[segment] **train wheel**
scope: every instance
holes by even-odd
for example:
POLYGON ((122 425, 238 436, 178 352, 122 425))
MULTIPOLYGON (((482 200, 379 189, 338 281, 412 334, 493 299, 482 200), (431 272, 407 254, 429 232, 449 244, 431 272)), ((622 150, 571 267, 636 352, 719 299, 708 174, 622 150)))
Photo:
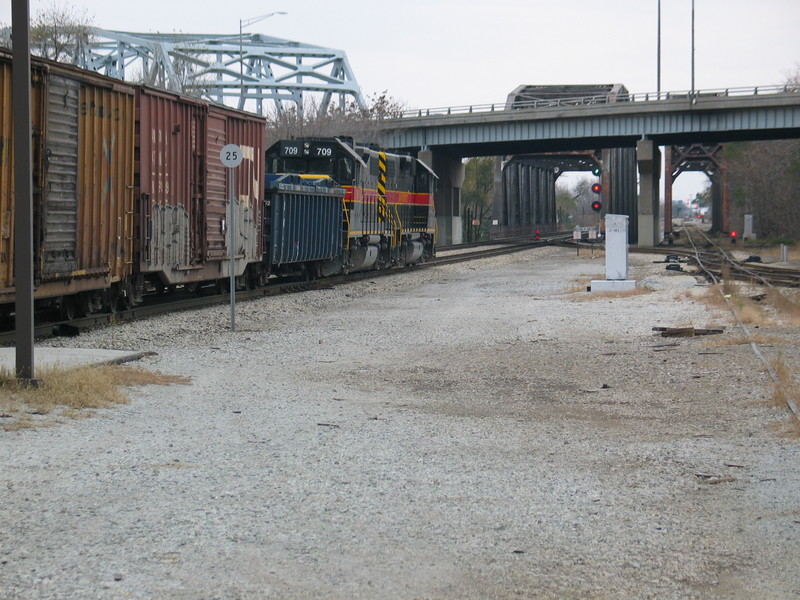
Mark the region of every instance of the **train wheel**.
POLYGON ((78 315, 82 317, 87 316, 93 312, 92 299, 90 292, 81 292, 78 296, 77 300, 78 308, 78 315))
POLYGON ((118 286, 113 285, 104 293, 102 310, 105 312, 116 313, 118 305, 119 305, 120 293, 118 286))
POLYGON ((66 321, 72 321, 78 316, 78 300, 75 295, 61 296, 59 307, 59 315, 61 320, 66 321))
POLYGON ((314 280, 315 278, 313 270, 309 265, 305 264, 301 266, 300 276, 300 280, 304 282, 309 282, 314 280))
POLYGON ((15 325, 15 319, 10 308, 4 307, 0 309, 0 331, 9 331, 14 329, 15 325))
POLYGON ((248 268, 245 273, 245 288, 248 290, 255 290, 258 286, 258 275, 256 269, 252 268, 248 268))
POLYGON ((119 299, 118 305, 121 310, 128 310, 132 309, 134 305, 132 293, 127 293, 129 290, 126 290, 126 293, 122 293, 120 294, 119 299))

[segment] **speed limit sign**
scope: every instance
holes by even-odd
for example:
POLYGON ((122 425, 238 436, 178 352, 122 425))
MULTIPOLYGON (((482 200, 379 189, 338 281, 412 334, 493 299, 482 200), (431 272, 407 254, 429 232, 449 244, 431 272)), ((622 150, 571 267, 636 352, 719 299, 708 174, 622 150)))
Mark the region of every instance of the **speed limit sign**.
POLYGON ((235 144, 227 144, 220 150, 220 158, 223 165, 229 168, 234 168, 240 165, 243 159, 241 148, 235 144))

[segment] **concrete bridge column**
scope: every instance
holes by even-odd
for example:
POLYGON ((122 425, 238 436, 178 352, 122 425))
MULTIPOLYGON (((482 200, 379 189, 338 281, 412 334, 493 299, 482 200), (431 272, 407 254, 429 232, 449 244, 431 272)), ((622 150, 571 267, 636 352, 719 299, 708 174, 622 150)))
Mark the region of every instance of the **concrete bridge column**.
POLYGON ((438 232, 438 244, 442 245, 459 244, 463 242, 463 236, 460 195, 465 176, 465 166, 460 158, 454 158, 423 150, 419 152, 418 158, 433 169, 439 178, 434 195, 438 232))
POLYGON ((639 176, 638 227, 637 245, 642 246, 653 246, 660 242, 659 235, 659 184, 661 167, 660 158, 660 152, 657 145, 651 140, 644 139, 637 141, 636 154, 639 176))

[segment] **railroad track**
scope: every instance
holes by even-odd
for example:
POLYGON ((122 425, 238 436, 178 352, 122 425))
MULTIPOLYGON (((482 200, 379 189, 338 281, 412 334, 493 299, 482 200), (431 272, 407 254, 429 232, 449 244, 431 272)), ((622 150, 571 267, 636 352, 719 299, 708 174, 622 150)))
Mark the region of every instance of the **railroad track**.
MULTIPOLYGON (((691 228, 687 233, 687 237, 694 250, 694 259, 709 279, 716 284, 723 283, 729 277, 754 282, 773 289, 779 286, 797 286, 800 282, 800 274, 797 269, 786 269, 770 268, 759 263, 745 264, 735 260, 727 251, 714 242, 699 228, 691 228), (695 240, 698 236, 702 239, 704 246, 701 250, 695 240)), ((739 317, 730 296, 721 291, 723 298, 747 339, 752 350, 764 366, 773 383, 780 391, 785 403, 796 419, 800 419, 800 410, 791 390, 787 388, 772 364, 767 360, 749 328, 739 317)))
MULTIPOLYGON (((148 295, 146 303, 131 309, 117 311, 113 313, 100 313, 67 321, 47 320, 43 315, 34 328, 34 337, 40 339, 49 337, 78 335, 82 330, 134 321, 169 312, 191 310, 230 302, 230 293, 216 293, 208 288, 195 296, 179 291, 164 296, 148 295)), ((554 234, 534 241, 529 237, 518 239, 508 239, 483 245, 471 245, 475 250, 447 255, 458 247, 451 247, 439 251, 443 254, 432 261, 415 265, 409 269, 435 268, 441 266, 513 253, 562 241, 567 236, 554 234)), ((302 281, 282 281, 254 290, 241 290, 236 292, 236 301, 240 302, 264 297, 333 287, 351 282, 404 273, 404 268, 367 271, 321 279, 302 281)), ((15 344, 15 331, 0 332, 0 346, 10 346, 15 344)))
POLYGON ((703 231, 695 227, 686 228, 687 239, 692 247, 690 257, 703 271, 710 280, 718 282, 727 277, 740 280, 751 281, 770 287, 800 287, 800 269, 789 267, 777 267, 755 261, 738 261, 726 250, 716 243, 703 231))

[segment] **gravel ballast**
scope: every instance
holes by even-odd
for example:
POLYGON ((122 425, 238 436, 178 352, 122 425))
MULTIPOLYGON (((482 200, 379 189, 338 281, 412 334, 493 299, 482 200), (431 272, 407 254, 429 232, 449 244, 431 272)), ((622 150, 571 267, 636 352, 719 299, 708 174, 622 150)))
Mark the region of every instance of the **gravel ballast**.
MULTIPOLYGON (((330 289, 238 303, 235 332, 230 332, 228 305, 154 318, 46 342, 51 345, 155 352, 138 364, 157 372, 190 378, 189 384, 132 388, 131 403, 46 427, 0 432, 0 599, 172 598, 181 599, 331 598, 454 599, 473 598, 695 598, 800 599, 800 460, 789 411, 772 403, 773 386, 764 365, 748 344, 723 343, 742 337, 729 312, 700 300, 708 286, 691 274, 665 270, 652 255, 631 254, 630 275, 646 293, 606 295, 585 292, 589 280, 603 277, 603 257, 564 248, 547 248, 435 269, 418 269, 330 289), (663 339, 652 327, 725 327, 722 335, 663 339)), ((792 373, 800 367, 797 326, 771 322, 756 328, 771 341, 760 349, 769 360, 780 359, 792 373)))

